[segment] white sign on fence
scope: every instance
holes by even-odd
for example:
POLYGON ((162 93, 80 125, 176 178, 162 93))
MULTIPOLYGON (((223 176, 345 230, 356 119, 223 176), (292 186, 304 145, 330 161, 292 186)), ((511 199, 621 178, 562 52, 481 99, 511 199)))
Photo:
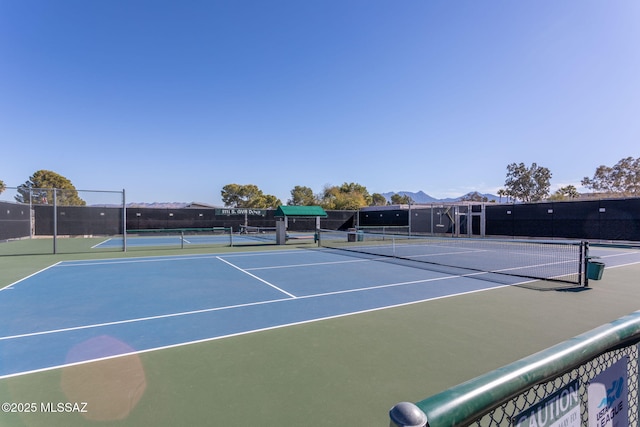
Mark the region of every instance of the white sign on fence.
POLYGON ((629 425, 628 414, 628 388, 627 383, 628 379, 627 368, 629 361, 628 357, 624 357, 594 378, 588 385, 588 405, 589 427, 626 427, 629 425))

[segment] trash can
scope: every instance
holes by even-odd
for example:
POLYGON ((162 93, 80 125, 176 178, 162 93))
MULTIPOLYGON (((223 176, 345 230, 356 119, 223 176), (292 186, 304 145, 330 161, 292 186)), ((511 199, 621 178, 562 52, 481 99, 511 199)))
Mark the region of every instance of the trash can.
POLYGON ((357 241, 360 242, 364 241, 364 232, 362 231, 358 231, 356 232, 357 236, 357 241))
POLYGON ((591 260, 587 262, 587 278, 590 280, 601 280, 605 266, 605 264, 601 262, 591 260))
POLYGON ((350 242, 356 242, 356 231, 358 231, 354 228, 349 228, 348 230, 347 241, 350 242))

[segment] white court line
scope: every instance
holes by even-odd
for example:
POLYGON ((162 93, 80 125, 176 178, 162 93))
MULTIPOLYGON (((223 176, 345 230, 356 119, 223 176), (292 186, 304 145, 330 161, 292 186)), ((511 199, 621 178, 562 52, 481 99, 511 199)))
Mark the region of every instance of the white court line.
POLYGON ((192 255, 177 255, 159 256, 143 257, 121 258, 105 258, 93 260, 62 261, 58 263, 60 267, 72 267, 90 265, 123 264, 132 263, 158 262, 191 260, 204 259, 214 259, 218 256, 225 256, 226 258, 239 257, 273 255, 290 254, 300 254, 306 252, 288 251, 272 251, 268 252, 240 253, 227 253, 192 255))
POLYGON ((638 256, 639 253, 637 252, 625 252, 623 253, 612 254, 604 255, 598 255, 591 257, 595 259, 602 258, 610 258, 624 256, 638 256))
POLYGON ((204 309, 160 315, 108 322, 72 327, 16 335, 0 337, 0 341, 21 338, 65 332, 88 329, 132 323, 175 317, 192 315, 197 314, 252 306, 291 300, 288 298, 283 298, 281 299, 271 300, 249 303, 220 307, 204 309))
POLYGON ((298 264, 294 264, 278 266, 254 267, 248 268, 244 270, 248 271, 261 270, 277 269, 290 268, 307 267, 327 265, 342 264, 351 263, 370 262, 376 259, 356 259, 354 260, 337 261, 319 262, 298 264))
POLYGON ((105 240, 101 242, 100 242, 95 245, 91 247, 90 248, 90 249, 94 249, 100 246, 113 240, 112 238, 109 238, 105 240))
POLYGON ((4 375, 0 375, 0 379, 16 377, 31 374, 80 365, 134 355, 147 353, 190 345, 218 340, 272 330, 281 329, 286 327, 307 324, 327 320, 334 319, 378 311, 432 301, 458 296, 472 294, 508 286, 510 285, 501 285, 492 288, 488 288, 441 296, 387 306, 363 310, 301 321, 240 332, 174 344, 142 350, 130 352, 72 363, 53 366, 27 371, 4 375))
POLYGON ((61 261, 59 267, 76 267, 100 265, 123 264, 131 264, 153 262, 183 261, 189 260, 208 259, 215 259, 216 255, 202 255, 198 256, 158 257, 148 257, 124 259, 107 259, 91 261, 61 261))
MULTIPOLYGON (((15 377, 69 367, 134 355, 180 347, 195 344, 213 341, 260 332, 285 328, 291 326, 307 324, 316 322, 389 309, 458 296, 472 294, 509 286, 511 285, 499 285, 499 286, 434 297, 387 306, 328 316, 251 330, 174 344, 125 353, 99 358, 66 364, 62 364, 33 370, 4 375, 0 375, 0 379, 15 377)), ((462 276, 447 276, 447 277, 417 281, 377 286, 370 288, 364 288, 356 290, 349 290, 300 297, 297 299, 316 297, 326 295, 354 292, 372 289, 396 286, 454 278, 462 276)), ((247 304, 248 305, 266 304, 279 301, 292 301, 289 299, 283 299, 257 303, 247 304)), ((204 311, 222 310, 232 307, 225 307, 223 308, 209 309, 204 311)), ((171 317, 181 315, 180 313, 169 315, 156 317, 171 317)), ((134 320, 112 323, 127 323, 139 320, 133 319, 134 320)), ((74 329, 76 329, 92 327, 91 325, 74 329)), ((37 334, 54 333, 52 332, 42 332, 37 334)), ((75 328, 69 328, 70 331, 75 328)))
MULTIPOLYGON (((291 297, 271 300, 234 305, 167 314, 102 323, 37 332, 0 337, 0 341, 41 335, 45 335, 71 331, 95 328, 155 320, 174 317, 185 316, 218 311, 275 303, 287 301, 291 301, 291 297)), ((456 275, 402 282, 359 288, 342 290, 296 297, 293 299, 309 299, 327 296, 359 292, 417 284, 422 283, 434 282, 470 276, 481 275, 486 273, 481 272, 464 275, 456 275)), ((511 285, 499 285, 488 289, 494 289, 511 285)), ((462 294, 452 294, 452 296, 462 294)))
POLYGON ((297 298, 296 296, 263 279, 259 278, 258 276, 254 275, 246 270, 243 269, 219 257, 216 257, 217 259, 234 268, 267 285, 291 297, 292 298, 297 298))
POLYGON ((55 267, 59 265, 62 261, 60 261, 56 263, 51 265, 31 274, 16 281, 10 284, 3 288, 0 288, 0 291, 13 289, 13 286, 32 277, 45 271, 53 267, 55 267))

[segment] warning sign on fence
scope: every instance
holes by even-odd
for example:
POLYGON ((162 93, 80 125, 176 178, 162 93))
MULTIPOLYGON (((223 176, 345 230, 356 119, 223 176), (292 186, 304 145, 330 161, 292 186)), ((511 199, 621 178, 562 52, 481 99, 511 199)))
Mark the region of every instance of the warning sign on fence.
POLYGON ((580 416, 579 383, 575 380, 546 398, 542 401, 519 414, 514 418, 516 427, 580 427, 580 416))

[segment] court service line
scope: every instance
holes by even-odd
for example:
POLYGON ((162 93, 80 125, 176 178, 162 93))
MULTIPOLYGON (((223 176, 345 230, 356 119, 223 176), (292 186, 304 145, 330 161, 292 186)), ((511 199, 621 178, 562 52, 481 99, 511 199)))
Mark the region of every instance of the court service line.
MULTIPOLYGON (((9 336, 0 336, 0 341, 44 335, 111 326, 155 320, 175 317, 186 316, 233 309, 290 301, 292 301, 291 297, 276 299, 218 307, 166 314, 108 322, 43 331, 20 334, 9 336)), ((351 289, 301 296, 293 299, 299 300, 317 298, 327 296, 359 292, 410 285, 447 280, 463 277, 486 274, 482 272, 463 275, 455 275, 409 281, 351 289)), ((485 290, 493 289, 510 286, 511 285, 497 285, 494 287, 485 288, 485 290)), ((448 296, 453 296, 466 294, 467 292, 449 294, 448 296)), ((419 300, 400 304, 413 304, 419 300)), ((390 308, 395 306, 385 306, 378 309, 390 308)), ((432 298, 421 300, 426 302, 432 298)))
MULTIPOLYGON (((155 347, 145 349, 76 362, 52 366, 4 375, 0 375, 0 380, 4 379, 69 367, 134 355, 147 353, 181 347, 189 345, 214 341, 261 332, 286 328, 287 327, 308 324, 326 320, 334 319, 384 310, 444 299, 459 296, 483 292, 494 289, 508 286, 510 285, 501 285, 494 288, 489 288, 479 289, 452 294, 438 296, 386 306, 372 308, 350 312, 287 323, 261 328, 195 340, 155 347)), ((281 301, 290 301, 288 298, 281 301)))
POLYGON ((294 299, 297 298, 294 294, 292 294, 265 280, 249 272, 218 256, 216 258, 224 263, 261 282, 289 296, 294 299))
POLYGON ((183 261, 207 259, 212 259, 217 258, 213 255, 201 255, 197 256, 174 256, 154 257, 122 259, 108 259, 98 260, 76 261, 61 261, 59 267, 78 267, 102 265, 123 264, 134 264, 143 263, 160 262, 183 261))
POLYGON ((262 270, 279 269, 289 268, 308 267, 339 264, 369 262, 373 259, 357 259, 355 260, 336 261, 320 262, 307 263, 299 264, 295 264, 276 266, 257 267, 247 268, 246 271, 262 270))
POLYGON ((0 337, 0 341, 44 335, 88 329, 119 325, 124 324, 142 322, 161 319, 199 314, 218 311, 222 311, 230 309, 241 308, 292 300, 289 298, 278 299, 254 302, 221 307, 209 308, 197 310, 144 317, 93 324, 43 331, 0 337))

